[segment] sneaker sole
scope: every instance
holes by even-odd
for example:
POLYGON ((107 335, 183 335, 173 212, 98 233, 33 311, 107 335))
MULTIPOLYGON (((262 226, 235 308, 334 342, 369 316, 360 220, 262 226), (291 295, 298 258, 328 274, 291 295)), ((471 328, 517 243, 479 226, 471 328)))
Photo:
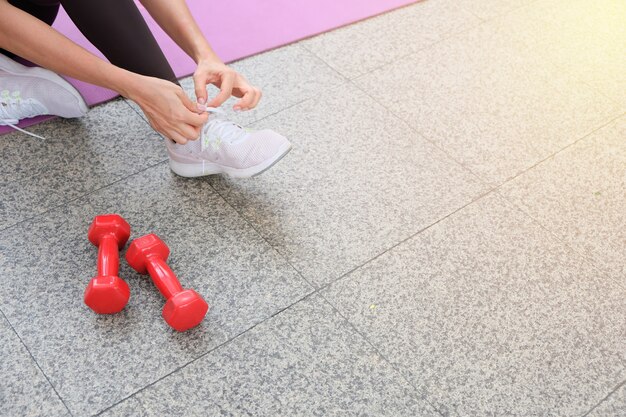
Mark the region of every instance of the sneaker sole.
POLYGON ((204 162, 192 164, 181 163, 170 159, 169 163, 172 171, 179 176, 191 178, 219 174, 225 174, 233 178, 250 178, 259 175, 269 169, 281 160, 293 148, 289 142, 279 149, 279 151, 275 157, 255 166, 243 169, 238 169, 213 163, 204 162))
POLYGON ((71 93, 77 100, 81 110, 85 113, 87 113, 89 109, 85 101, 75 87, 57 74, 51 71, 38 67, 26 67, 7 57, 0 56, 0 69, 10 74, 36 77, 41 78, 56 84, 71 93))

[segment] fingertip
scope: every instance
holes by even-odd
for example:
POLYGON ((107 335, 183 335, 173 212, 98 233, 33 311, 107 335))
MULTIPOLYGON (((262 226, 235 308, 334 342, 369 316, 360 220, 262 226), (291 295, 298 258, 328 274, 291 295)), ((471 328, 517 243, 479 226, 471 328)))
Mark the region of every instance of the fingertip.
POLYGON ((216 108, 220 107, 223 102, 224 101, 221 101, 217 98, 214 99, 205 106, 208 107, 216 108))

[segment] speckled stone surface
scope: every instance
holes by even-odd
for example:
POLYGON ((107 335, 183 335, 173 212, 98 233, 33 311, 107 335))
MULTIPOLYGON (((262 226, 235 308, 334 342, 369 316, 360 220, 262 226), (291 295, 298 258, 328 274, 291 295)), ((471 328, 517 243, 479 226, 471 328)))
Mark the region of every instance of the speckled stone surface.
POLYGON ((613 417, 626 415, 626 387, 623 383, 620 387, 603 401, 599 404, 588 414, 584 417, 613 417))
POLYGON ((182 179, 171 174, 166 164, 160 164, 106 189, 0 233, 0 306, 41 367, 73 413, 83 415, 97 412, 111 405, 265 319, 311 292, 311 287, 284 261, 202 180, 182 179), (132 225, 133 238, 151 232, 157 233, 171 248, 170 265, 179 276, 184 287, 194 289, 205 297, 212 308, 204 322, 197 328, 183 334, 176 333, 160 318, 164 300, 148 278, 135 274, 123 260, 119 274, 131 287, 131 300, 124 311, 114 316, 96 316, 83 303, 83 290, 95 272, 97 251, 86 239, 87 230, 94 214, 118 212, 132 225))
MULTIPOLYGON (((230 120, 244 126, 316 95, 321 91, 334 88, 345 79, 318 58, 298 44, 292 44, 255 56, 235 62, 230 66, 247 78, 254 85, 259 87, 263 91, 263 96, 257 108, 250 111, 234 112, 232 108, 238 99, 232 98, 222 105, 221 109, 225 111, 230 120)), ((180 80, 181 85, 191 98, 195 101, 195 89, 192 76, 180 80)), ((209 97, 215 96, 219 90, 215 87, 209 85, 209 97)), ((145 117, 137 105, 130 100, 129 102, 139 114, 145 117)))
POLYGON ((455 3, 469 11, 473 14, 481 19, 486 20, 492 19, 507 13, 513 13, 517 12, 519 8, 529 5, 537 1, 538 0, 483 0, 479 1, 469 0, 457 0, 455 3))
POLYGON ((580 416, 598 402, 626 376, 622 354, 626 346, 623 318, 626 313, 625 291, 554 238, 540 226, 497 195, 490 194, 357 270, 321 293, 363 334, 424 394, 426 399, 445 414, 530 416, 534 415, 580 416))
POLYGON ((0 230, 18 222, 132 174, 167 158, 162 140, 145 122, 133 112, 123 100, 116 100, 93 108, 83 118, 70 120, 57 119, 46 122, 28 129, 34 133, 44 136, 45 140, 37 139, 18 132, 1 136, 0 143, 0 159, 2 163, 0 170, 0 230))
POLYGON ((440 40, 480 23, 479 19, 465 9, 458 7, 456 0, 429 0, 419 2, 373 18, 323 34, 302 42, 303 46, 314 53, 346 77, 353 78, 369 72, 373 69, 431 45, 440 40))
POLYGON ((549 0, 533 2, 532 7, 524 8, 503 17, 500 23, 509 30, 513 37, 526 47, 532 50, 544 60, 556 64, 560 70, 577 78, 606 97, 621 104, 622 111, 626 111, 626 54, 623 49, 626 44, 626 2, 619 0, 549 0))
POLYGON ((129 415, 162 416, 238 415, 275 416, 439 416, 399 374, 319 296, 313 296, 256 327, 242 336, 137 394, 130 405, 123 403, 103 415, 107 417, 129 415))
POLYGON ((284 134, 293 141, 294 148, 287 156, 270 170, 252 180, 240 181, 216 177, 211 180, 215 188, 284 256, 308 279, 319 285, 330 282, 393 245, 466 204, 486 190, 486 186, 444 154, 415 134, 404 124, 364 94, 350 86, 344 86, 252 125, 259 128, 270 127, 284 134))
POLYGON ((603 96, 584 83, 570 76, 531 50, 521 47, 511 36, 511 29, 497 21, 487 23, 384 67, 356 80, 359 86, 426 137, 491 184, 500 184, 613 119, 623 112, 619 105, 603 96))
POLYGON ((607 272, 626 287, 626 115, 584 139, 501 187, 501 193, 558 236, 594 262, 598 268, 607 272))
POLYGON ((69 416, 70 414, 34 362, 21 342, 4 317, 0 313, 0 416, 4 417, 25 416, 69 416))

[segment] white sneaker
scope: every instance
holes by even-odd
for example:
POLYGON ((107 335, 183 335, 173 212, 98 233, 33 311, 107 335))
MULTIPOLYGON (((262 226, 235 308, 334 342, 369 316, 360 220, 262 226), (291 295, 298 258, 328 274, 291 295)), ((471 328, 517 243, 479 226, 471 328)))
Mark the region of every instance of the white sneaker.
POLYGON ((87 113, 88 107, 81 95, 74 87, 54 72, 38 67, 27 67, 15 61, 0 53, 0 125, 7 125, 33 136, 40 137, 15 126, 23 119, 43 115, 54 115, 66 118, 80 117, 87 113))
POLYGON ((208 121, 203 128, 199 139, 181 146, 169 140, 167 146, 170 159, 170 167, 173 172, 184 177, 196 177, 217 174, 226 174, 235 178, 247 178, 257 175, 270 168, 289 152, 292 144, 283 136, 270 130, 252 131, 224 119, 222 110, 207 108, 208 112, 212 113, 208 121))

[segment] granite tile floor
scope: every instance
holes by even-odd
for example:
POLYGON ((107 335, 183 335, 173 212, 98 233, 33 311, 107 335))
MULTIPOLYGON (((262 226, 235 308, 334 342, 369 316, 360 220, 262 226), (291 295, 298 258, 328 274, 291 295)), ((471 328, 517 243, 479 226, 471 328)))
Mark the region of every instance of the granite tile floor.
MULTIPOLYGON (((161 141, 134 104, 121 98, 95 107, 82 120, 52 120, 31 129, 47 138, 44 143, 16 132, 0 137, 0 417, 8 416, 519 416, 622 416, 626 411, 626 8, 623 0, 426 0, 367 20, 236 62, 232 65, 264 89, 265 99, 255 112, 230 115, 242 125, 279 130, 290 137, 295 149, 271 170, 254 179, 238 180, 222 177, 184 179, 170 173, 161 141), (122 314, 97 318, 82 302, 82 291, 95 270, 96 251, 86 239, 86 229, 95 213, 118 212, 131 222, 134 236, 153 231, 162 236, 172 249, 171 264, 185 284, 203 294, 212 307, 203 324, 185 334, 175 333, 159 317, 163 301, 151 282, 122 263, 120 273, 129 283, 133 296, 122 314)), ((193 95, 192 81, 182 79, 184 90, 193 95)))

